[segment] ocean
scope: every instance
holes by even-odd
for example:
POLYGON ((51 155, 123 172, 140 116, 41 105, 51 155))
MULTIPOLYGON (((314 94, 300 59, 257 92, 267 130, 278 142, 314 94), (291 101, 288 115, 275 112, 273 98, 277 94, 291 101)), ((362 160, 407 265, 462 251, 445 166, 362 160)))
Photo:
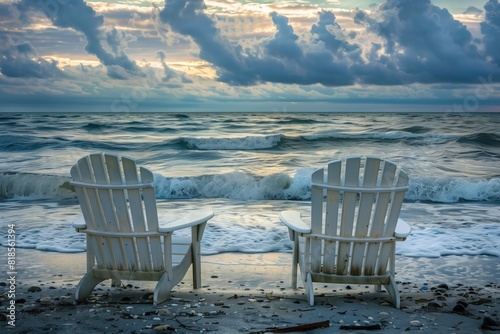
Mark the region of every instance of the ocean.
POLYGON ((500 256, 500 114, 490 113, 228 113, 135 113, 126 114, 78 113, 0 113, 0 245, 7 246, 8 225, 15 224, 16 247, 31 249, 35 252, 85 252, 85 237, 71 228, 71 223, 80 213, 79 205, 69 183, 69 169, 79 158, 90 153, 102 151, 130 156, 155 172, 155 188, 160 209, 173 218, 201 207, 211 208, 216 215, 207 226, 202 243, 202 255, 228 252, 262 253, 269 252, 292 252, 287 230, 279 221, 278 214, 283 209, 299 209, 307 216, 310 203, 310 175, 317 168, 325 166, 329 161, 353 155, 376 155, 395 162, 409 174, 410 184, 400 216, 412 226, 412 233, 407 240, 397 244, 397 254, 404 257, 434 258, 449 255, 471 255, 500 256))

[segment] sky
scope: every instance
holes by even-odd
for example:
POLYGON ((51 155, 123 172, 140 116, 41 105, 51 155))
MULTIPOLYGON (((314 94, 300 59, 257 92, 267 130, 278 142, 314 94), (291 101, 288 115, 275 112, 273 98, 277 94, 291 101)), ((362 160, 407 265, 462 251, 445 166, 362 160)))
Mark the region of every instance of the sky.
POLYGON ((392 0, 382 1, 306 0, 284 1, 262 0, 170 0, 162 1, 0 0, 0 111, 93 111, 116 112, 164 111, 172 112, 195 111, 323 111, 390 111, 475 112, 500 111, 500 6, 497 0, 392 0))

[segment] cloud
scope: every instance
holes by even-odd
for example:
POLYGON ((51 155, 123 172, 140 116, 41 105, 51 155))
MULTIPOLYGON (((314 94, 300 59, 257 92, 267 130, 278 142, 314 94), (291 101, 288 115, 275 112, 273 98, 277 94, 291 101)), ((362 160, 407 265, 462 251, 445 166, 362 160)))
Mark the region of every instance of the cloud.
POLYGON ((358 23, 366 24, 369 30, 383 39, 385 51, 379 56, 379 61, 386 64, 385 69, 394 68, 394 75, 398 75, 403 83, 412 83, 416 82, 425 83, 457 83, 476 82, 479 75, 487 75, 493 72, 499 73, 498 68, 487 62, 486 57, 481 53, 466 26, 454 19, 448 11, 435 6, 428 0, 413 1, 409 0, 389 0, 378 7, 374 14, 370 17, 364 12, 358 12, 355 19, 358 23))
POLYGON ((162 82, 167 84, 167 87, 172 88, 179 88, 183 87, 183 84, 189 83, 193 83, 193 81, 185 76, 184 73, 176 71, 168 66, 166 63, 166 55, 164 51, 157 51, 157 55, 160 59, 163 67, 164 73, 164 77, 162 78, 162 82))
POLYGON ((484 36, 483 41, 485 49, 487 53, 499 67, 500 65, 500 6, 497 0, 490 0, 484 5, 485 13, 485 21, 480 24, 481 31, 484 36))
POLYGON ((108 70, 108 74, 111 78, 122 79, 128 78, 129 76, 142 75, 140 68, 134 61, 130 60, 123 50, 123 43, 125 35, 120 33, 115 29, 106 32, 103 27, 104 19, 102 15, 98 15, 91 6, 87 5, 85 1, 81 0, 73 0, 64 2, 32 0, 21 0, 15 4, 23 21, 29 21, 28 13, 34 10, 43 12, 52 22, 54 26, 62 28, 71 28, 84 34, 86 38, 87 42, 85 49, 88 53, 95 55, 108 70), (105 44, 111 48, 112 52, 108 52, 105 48, 105 44))
POLYGON ((463 13, 463 14, 476 15, 481 15, 483 12, 484 11, 478 8, 473 6, 469 6, 463 13))
POLYGON ((54 60, 48 61, 38 56, 34 47, 29 42, 17 43, 8 34, 2 34, 0 37, 0 71, 4 76, 19 78, 53 78, 57 77, 61 78, 67 76, 63 71, 58 68, 58 62, 54 60))

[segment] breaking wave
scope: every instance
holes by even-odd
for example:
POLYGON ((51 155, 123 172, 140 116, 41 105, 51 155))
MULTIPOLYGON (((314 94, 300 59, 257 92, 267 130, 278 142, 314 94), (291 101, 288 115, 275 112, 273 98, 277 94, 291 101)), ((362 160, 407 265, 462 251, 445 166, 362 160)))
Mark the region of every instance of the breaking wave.
MULTIPOLYGON (((159 174, 155 174, 155 186, 157 198, 162 199, 224 198, 242 200, 309 200, 311 188, 310 179, 313 169, 298 169, 293 176, 283 173, 278 173, 266 176, 257 176, 237 171, 223 174, 205 175, 193 177, 165 177, 159 174)), ((486 201, 491 202, 500 201, 500 178, 484 179, 450 178, 417 177, 410 178, 409 189, 406 194, 406 201, 446 203, 454 203, 467 201, 478 202, 486 201)), ((0 176, 0 199, 32 200, 37 199, 64 199, 76 197, 69 177, 30 173, 2 172, 0 176)))

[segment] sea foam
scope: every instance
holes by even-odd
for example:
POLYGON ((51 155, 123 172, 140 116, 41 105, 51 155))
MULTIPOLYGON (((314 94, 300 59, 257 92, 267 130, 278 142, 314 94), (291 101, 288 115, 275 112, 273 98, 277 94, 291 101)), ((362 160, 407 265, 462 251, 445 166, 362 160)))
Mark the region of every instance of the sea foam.
POLYGON ((272 135, 268 136, 251 136, 231 138, 183 138, 183 141, 187 143, 188 148, 204 150, 249 150, 268 149, 277 146, 281 140, 282 136, 280 135, 272 135))

